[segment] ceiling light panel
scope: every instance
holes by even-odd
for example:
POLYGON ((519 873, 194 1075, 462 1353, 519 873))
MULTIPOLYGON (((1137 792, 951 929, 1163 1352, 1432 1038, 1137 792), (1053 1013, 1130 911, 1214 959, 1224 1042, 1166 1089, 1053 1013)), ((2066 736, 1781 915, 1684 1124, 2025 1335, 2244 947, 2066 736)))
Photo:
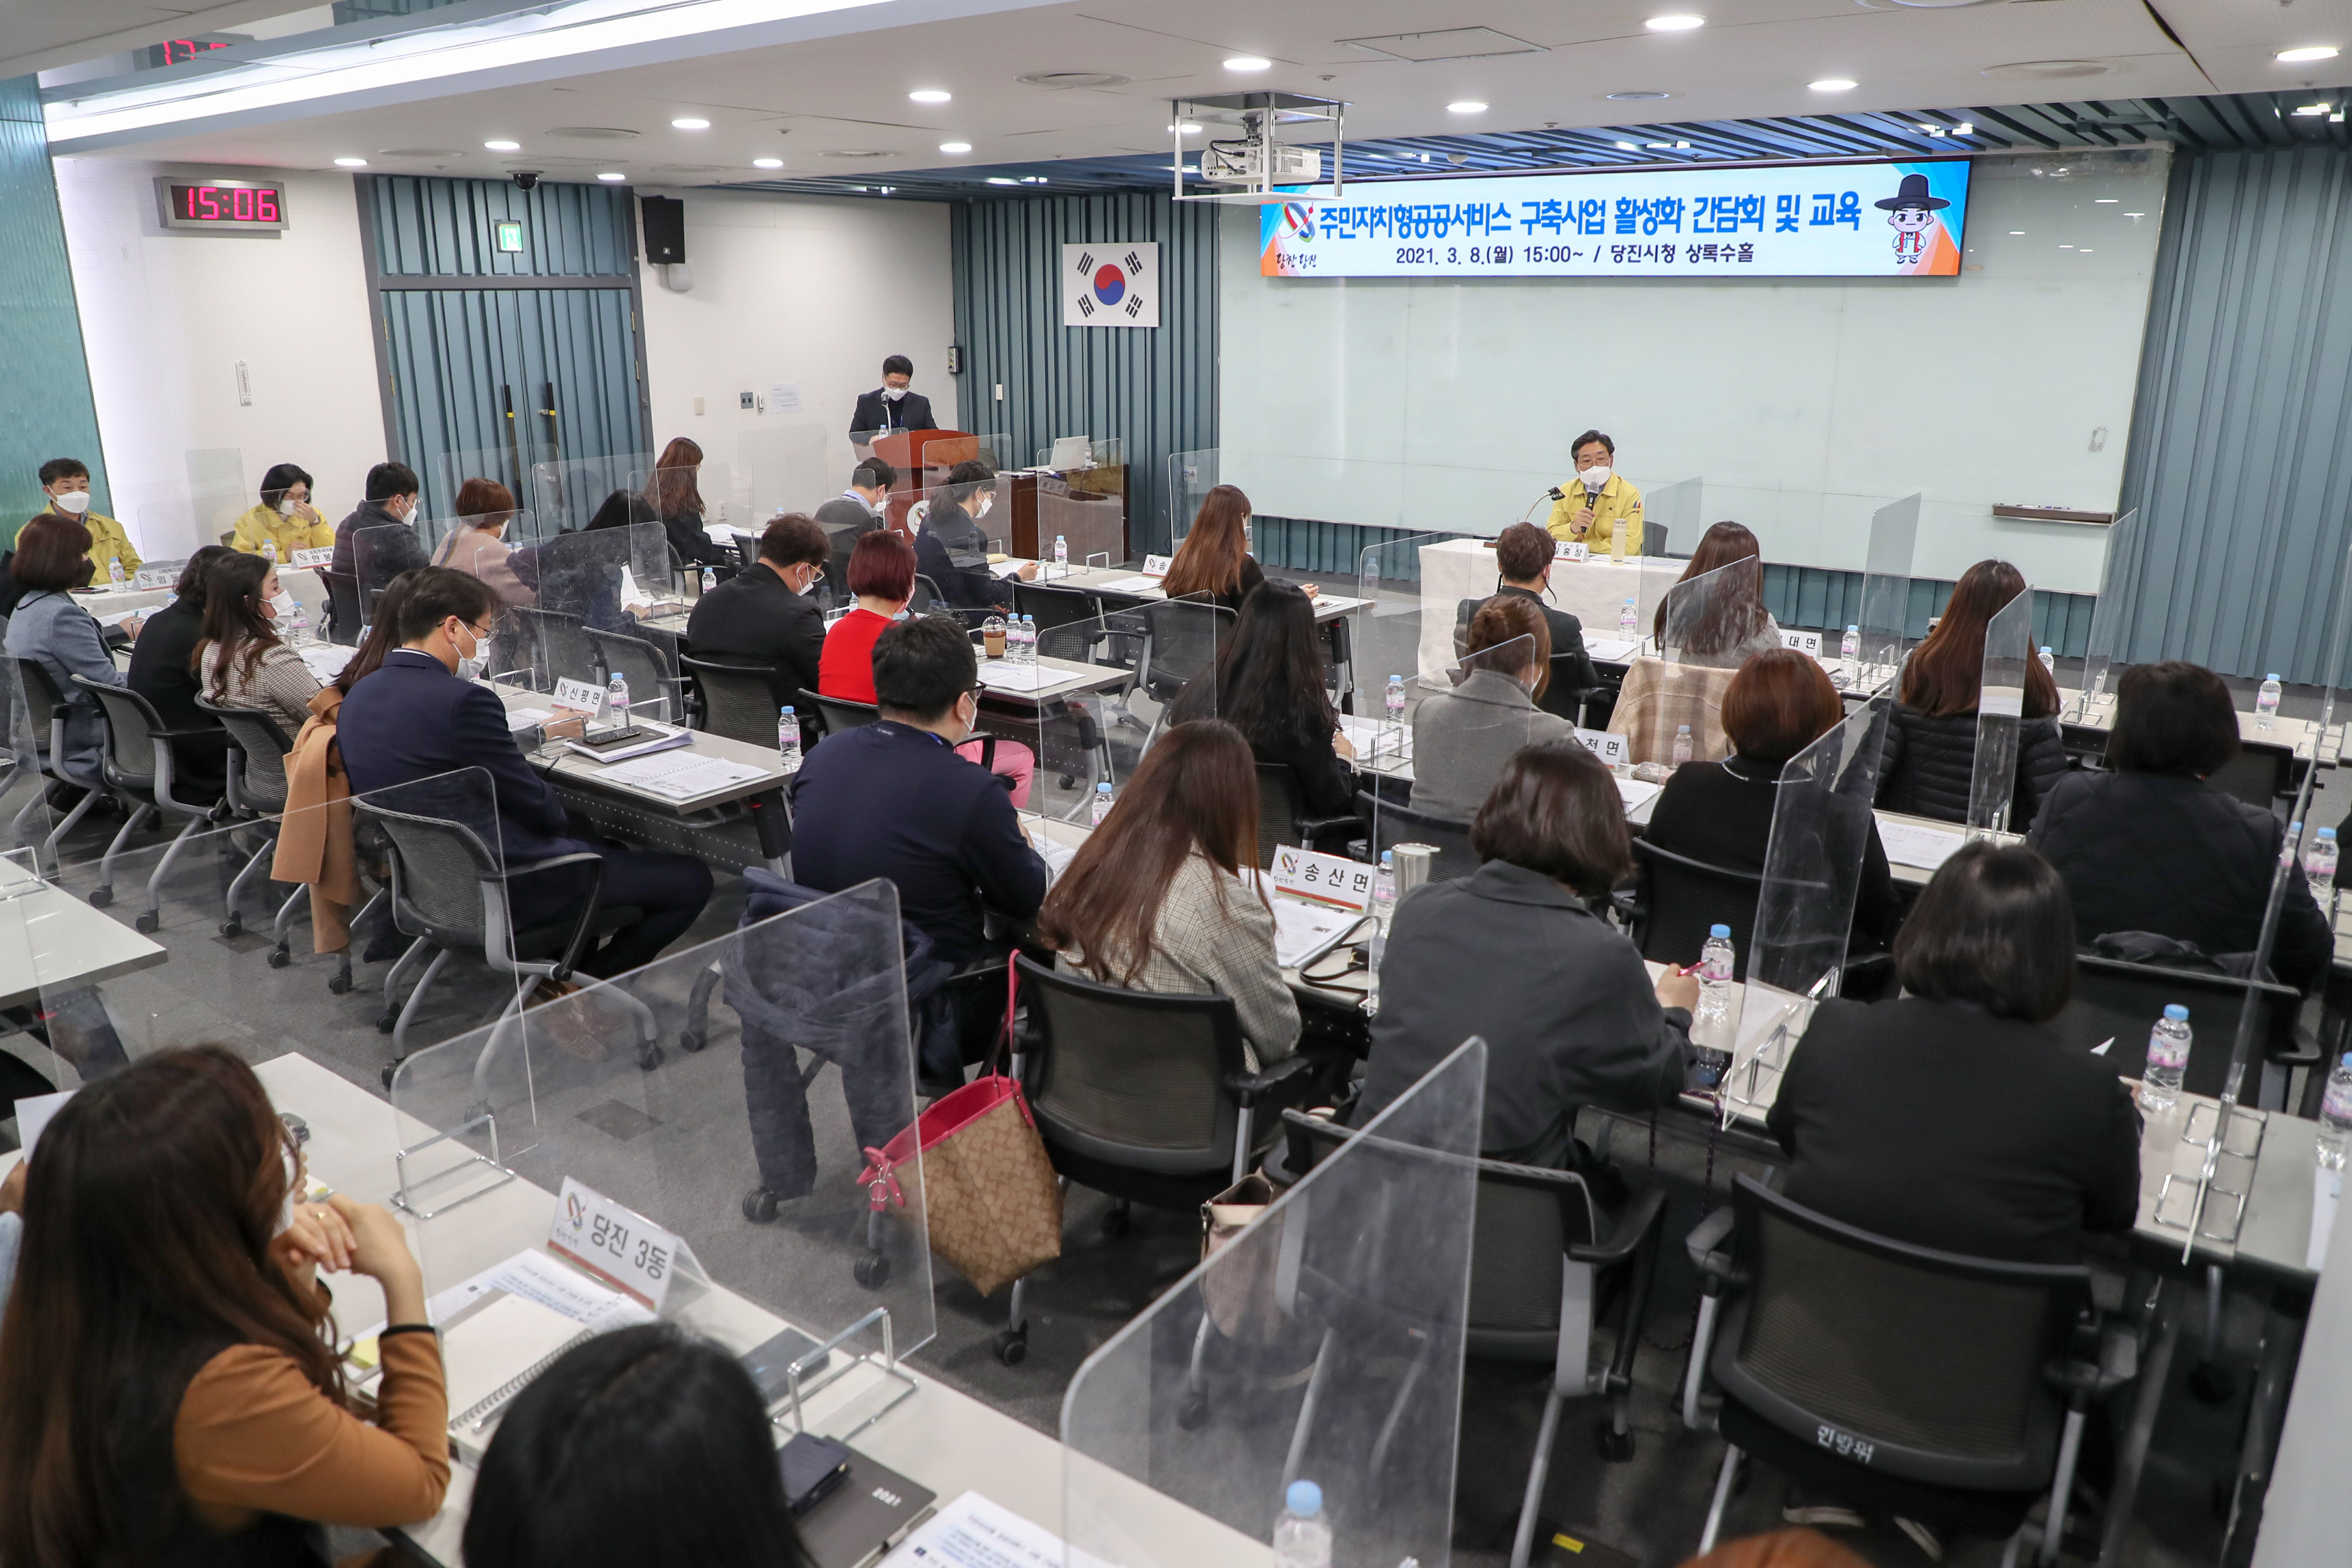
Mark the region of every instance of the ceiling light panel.
POLYGON ((1385 58, 1419 63, 1545 52, 1545 47, 1482 26, 1341 39, 1341 44, 1385 58))

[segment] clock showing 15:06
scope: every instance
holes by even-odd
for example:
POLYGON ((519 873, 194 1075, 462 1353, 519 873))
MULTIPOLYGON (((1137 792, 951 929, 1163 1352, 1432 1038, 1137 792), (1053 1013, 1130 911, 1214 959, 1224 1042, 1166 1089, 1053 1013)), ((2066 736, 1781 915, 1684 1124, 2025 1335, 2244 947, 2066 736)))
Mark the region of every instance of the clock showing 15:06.
POLYGON ((167 174, 154 177, 160 216, 165 228, 185 232, 275 234, 287 228, 287 208, 283 184, 278 181, 167 174))

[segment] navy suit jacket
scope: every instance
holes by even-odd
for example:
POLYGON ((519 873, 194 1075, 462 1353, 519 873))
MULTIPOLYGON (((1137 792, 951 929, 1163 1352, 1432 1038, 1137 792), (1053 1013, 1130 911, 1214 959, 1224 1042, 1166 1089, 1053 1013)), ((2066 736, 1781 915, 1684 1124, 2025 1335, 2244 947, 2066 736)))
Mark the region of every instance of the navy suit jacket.
POLYGON ((938 735, 887 721, 835 732, 810 751, 797 775, 793 795, 794 880, 808 888, 833 893, 880 877, 898 888, 901 916, 934 940, 941 956, 959 965, 997 952, 984 938, 982 905, 1024 920, 1035 914, 1046 892, 1046 868, 1023 835, 1008 794, 990 771, 961 756, 938 735))
POLYGON ((401 790, 380 802, 389 808, 465 819, 489 838, 488 795, 494 790, 497 825, 509 863, 520 863, 600 847, 571 836, 571 822, 555 791, 530 767, 511 734, 501 702, 485 687, 457 679, 429 654, 394 648, 378 670, 355 683, 337 716, 338 742, 353 795, 369 795, 466 770, 481 770, 469 778, 415 790, 401 790))
POLYGON ((939 428, 927 396, 910 391, 894 405, 877 389, 859 395, 850 426, 851 435, 894 430, 927 430, 939 428))

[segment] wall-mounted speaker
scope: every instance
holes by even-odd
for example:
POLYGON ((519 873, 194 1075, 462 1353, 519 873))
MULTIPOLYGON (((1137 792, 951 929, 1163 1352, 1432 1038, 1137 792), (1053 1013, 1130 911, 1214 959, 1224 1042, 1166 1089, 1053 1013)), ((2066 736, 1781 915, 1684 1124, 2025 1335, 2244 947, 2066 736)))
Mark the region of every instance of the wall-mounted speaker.
POLYGON ((686 262, 683 204, 681 199, 657 196, 640 197, 646 260, 656 264, 674 264, 686 262))

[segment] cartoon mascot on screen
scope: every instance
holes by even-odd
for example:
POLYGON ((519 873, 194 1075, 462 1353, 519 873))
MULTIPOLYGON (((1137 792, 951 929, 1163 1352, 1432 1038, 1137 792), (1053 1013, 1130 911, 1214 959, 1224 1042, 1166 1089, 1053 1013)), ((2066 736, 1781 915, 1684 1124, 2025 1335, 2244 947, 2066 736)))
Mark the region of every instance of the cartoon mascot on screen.
POLYGON ((1941 220, 1933 216, 1950 203, 1929 194, 1929 182, 1925 174, 1910 174, 1903 176, 1897 195, 1879 200, 1873 205, 1888 213, 1888 224, 1895 229, 1894 250, 1898 266, 1906 272, 1933 271, 1932 261, 1941 250, 1948 248, 1941 220))

